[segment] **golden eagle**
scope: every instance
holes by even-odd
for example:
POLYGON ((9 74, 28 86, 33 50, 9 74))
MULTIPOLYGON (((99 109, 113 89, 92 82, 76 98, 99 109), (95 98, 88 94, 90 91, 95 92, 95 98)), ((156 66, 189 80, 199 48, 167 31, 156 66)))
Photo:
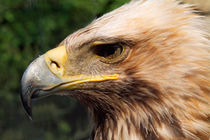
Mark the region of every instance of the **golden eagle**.
POLYGON ((39 57, 31 63, 25 72, 22 79, 22 92, 21 96, 23 104, 28 114, 31 116, 31 99, 55 94, 58 95, 64 95, 76 98, 82 103, 87 106, 94 122, 94 126, 91 135, 91 140, 148 140, 179 139, 208 140, 210 132, 210 42, 204 29, 204 21, 201 16, 197 15, 191 6, 171 0, 143 0, 139 1, 132 1, 92 22, 90 25, 70 35, 55 48, 47 52, 39 57))

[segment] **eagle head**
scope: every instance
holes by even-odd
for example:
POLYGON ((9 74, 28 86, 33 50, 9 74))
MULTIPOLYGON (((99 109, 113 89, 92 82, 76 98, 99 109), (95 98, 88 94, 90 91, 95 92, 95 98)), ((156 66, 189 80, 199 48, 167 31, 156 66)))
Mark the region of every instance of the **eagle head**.
POLYGON ((200 16, 196 15, 190 6, 169 0, 148 0, 146 1, 133 1, 95 20, 89 25, 81 29, 70 35, 65 39, 55 48, 40 56, 29 65, 22 78, 22 92, 21 97, 24 107, 31 117, 31 99, 52 95, 64 95, 76 98, 88 108, 92 117, 94 125, 90 139, 100 140, 117 139, 126 140, 153 139, 208 139, 210 132, 210 67, 210 41, 206 38, 207 34, 202 26, 204 22, 200 16))

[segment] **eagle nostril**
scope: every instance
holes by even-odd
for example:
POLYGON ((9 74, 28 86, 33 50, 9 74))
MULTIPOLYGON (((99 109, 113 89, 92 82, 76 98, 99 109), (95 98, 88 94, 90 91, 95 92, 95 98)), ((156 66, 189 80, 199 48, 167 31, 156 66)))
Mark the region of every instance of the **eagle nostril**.
POLYGON ((51 60, 50 65, 53 69, 59 69, 60 67, 60 65, 55 61, 51 60))

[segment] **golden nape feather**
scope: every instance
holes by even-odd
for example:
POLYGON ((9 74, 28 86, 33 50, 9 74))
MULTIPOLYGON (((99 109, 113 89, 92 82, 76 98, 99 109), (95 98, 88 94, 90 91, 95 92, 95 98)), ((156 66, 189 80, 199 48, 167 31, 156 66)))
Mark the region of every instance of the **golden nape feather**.
POLYGON ((210 45, 209 34, 206 30, 207 24, 202 16, 198 15, 193 6, 172 0, 140 0, 138 1, 132 1, 92 22, 90 25, 70 35, 54 49, 49 51, 35 60, 27 69, 22 78, 22 92, 21 96, 23 104, 30 117, 31 115, 31 99, 52 94, 69 96, 75 98, 88 107, 93 120, 94 126, 90 138, 92 140, 186 140, 208 140, 210 135, 210 45))

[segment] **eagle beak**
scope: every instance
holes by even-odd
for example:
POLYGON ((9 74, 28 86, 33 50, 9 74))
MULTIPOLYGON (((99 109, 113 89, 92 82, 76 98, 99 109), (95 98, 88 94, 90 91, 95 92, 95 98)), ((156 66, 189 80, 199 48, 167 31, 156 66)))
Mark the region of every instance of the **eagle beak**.
POLYGON ((31 119, 32 115, 31 106, 31 99, 38 97, 50 95, 48 94, 55 92, 54 90, 48 90, 50 91, 44 90, 44 89, 50 85, 53 86, 53 85, 57 85, 60 83, 62 83, 62 80, 56 76, 49 70, 44 58, 44 54, 33 61, 28 67, 24 73, 21 82, 21 97, 23 105, 30 119, 31 119))
POLYGON ((67 54, 65 46, 60 46, 56 48, 49 51, 43 55, 34 60, 28 67, 24 73, 21 82, 21 97, 22 103, 30 119, 32 119, 32 114, 31 99, 35 99, 35 98, 48 96, 50 95, 62 93, 67 91, 69 92, 76 89, 83 89, 85 88, 79 85, 82 83, 91 82, 95 82, 107 80, 110 80, 119 79, 119 74, 100 76, 96 76, 78 75, 70 76, 66 74, 66 64, 68 55, 67 54))

